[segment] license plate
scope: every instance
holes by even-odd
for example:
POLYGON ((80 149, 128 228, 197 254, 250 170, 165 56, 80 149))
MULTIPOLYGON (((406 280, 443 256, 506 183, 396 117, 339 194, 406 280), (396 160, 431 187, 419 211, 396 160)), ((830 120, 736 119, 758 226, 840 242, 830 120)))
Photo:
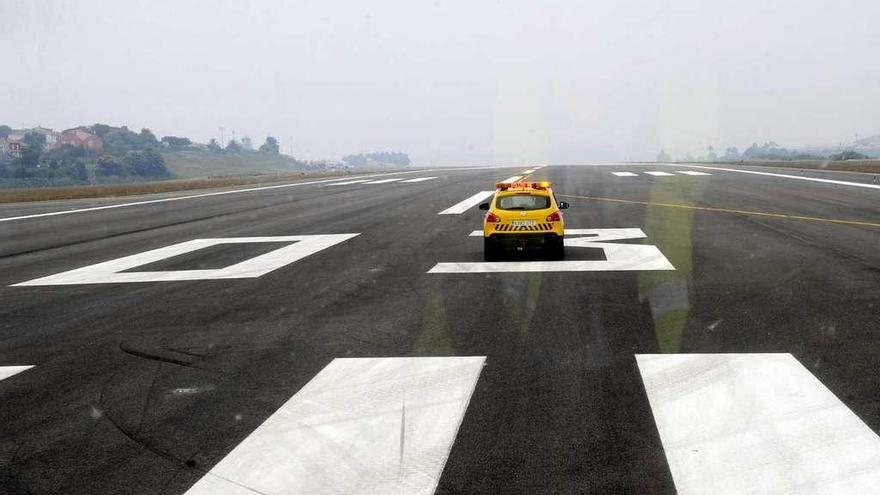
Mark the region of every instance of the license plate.
POLYGON ((514 220, 511 222, 513 226, 529 226, 536 225, 538 221, 534 220, 514 220))

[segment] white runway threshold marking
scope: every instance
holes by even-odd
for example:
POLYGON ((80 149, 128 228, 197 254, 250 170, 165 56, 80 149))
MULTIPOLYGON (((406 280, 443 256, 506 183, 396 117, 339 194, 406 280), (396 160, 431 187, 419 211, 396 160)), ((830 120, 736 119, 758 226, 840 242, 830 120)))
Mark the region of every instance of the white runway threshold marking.
POLYGON ((615 176, 622 177, 636 177, 638 174, 631 172, 612 172, 615 176))
POLYGON ((816 493, 835 494, 876 493, 880 482, 880 438, 790 354, 671 354, 667 355, 635 355, 677 490, 681 494, 743 494, 816 493))
POLYGON ((472 207, 481 203, 486 199, 494 195, 495 191, 482 191, 438 213, 439 215, 457 214, 461 214, 463 213, 472 207))
POLYGON ((17 366, 0 366, 0 381, 4 380, 13 376, 29 369, 33 367, 33 365, 21 365, 17 366))
POLYGON ((667 172, 659 171, 647 171, 643 173, 654 176, 673 176, 675 175, 667 172))
POLYGON ((320 251, 359 235, 355 233, 342 234, 202 239, 197 239, 73 270, 16 284, 12 286, 32 286, 119 283, 254 278, 258 277, 320 251), (256 243, 276 243, 288 243, 286 246, 221 269, 142 272, 121 272, 144 265, 221 244, 256 243))
POLYGON ((349 358, 335 359, 195 484, 186 495, 243 494, 431 494, 435 489, 463 418, 485 360, 484 356, 466 357, 385 358, 349 358))
POLYGON ((437 177, 421 177, 417 178, 409 179, 401 181, 401 183, 416 183, 431 180, 439 178, 437 177))
MULTIPOLYGON (((647 237, 640 228, 615 228, 611 229, 565 229, 565 250, 572 248, 601 248, 604 252, 606 260, 525 261, 493 262, 439 262, 427 273, 482 273, 505 272, 559 272, 675 270, 675 268, 656 246, 639 244, 622 244, 603 242, 631 239, 638 239, 647 237)), ((473 231, 469 236, 482 237, 482 231, 473 231)))

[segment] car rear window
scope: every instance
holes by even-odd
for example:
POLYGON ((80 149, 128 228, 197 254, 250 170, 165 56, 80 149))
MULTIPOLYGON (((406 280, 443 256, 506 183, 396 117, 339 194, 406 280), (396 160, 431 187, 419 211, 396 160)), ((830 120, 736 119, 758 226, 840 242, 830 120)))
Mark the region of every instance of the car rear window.
POLYGON ((495 204, 497 208, 505 210, 536 210, 545 209, 550 207, 550 196, 523 194, 510 195, 499 197, 495 204))

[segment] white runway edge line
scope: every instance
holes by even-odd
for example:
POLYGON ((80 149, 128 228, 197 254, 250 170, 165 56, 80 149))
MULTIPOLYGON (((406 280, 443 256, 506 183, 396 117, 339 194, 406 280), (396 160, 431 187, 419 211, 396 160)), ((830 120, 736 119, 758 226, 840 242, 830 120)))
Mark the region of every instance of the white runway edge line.
POLYGON ((403 183, 416 183, 431 180, 439 178, 437 177, 419 177, 421 178, 417 178, 409 179, 401 181, 403 183))
POLYGON ((615 176, 622 177, 634 177, 638 175, 636 173, 628 172, 612 172, 615 176))
POLYGON ((723 171, 748 174, 799 180, 831 184, 880 190, 880 184, 876 184, 862 183, 812 177, 783 174, 748 170, 692 165, 670 164, 662 164, 664 165, 678 167, 699 168, 699 169, 723 171))
POLYGON ((121 283, 255 278, 265 274, 359 235, 355 233, 341 234, 232 238, 196 239, 60 273, 12 285, 17 286, 74 285, 84 284, 121 283), (220 244, 261 243, 277 243, 289 244, 280 248, 221 269, 129 272, 124 271, 141 266, 220 244))
POLYGON ((836 494, 876 493, 880 482, 880 438, 790 354, 669 354, 665 355, 635 355, 677 491, 681 494, 743 494, 815 493, 836 494))
MULTIPOLYGON (((153 204, 225 195, 303 186, 319 184, 326 184, 342 180, 345 178, 333 178, 314 181, 263 186, 182 196, 100 206, 67 210, 11 217, 0 218, 0 223, 21 220, 88 212, 153 204)), ((378 174, 359 176, 359 178, 382 177, 395 174, 406 174, 425 173, 425 170, 414 171, 396 172, 384 174, 378 174)), ((467 170, 481 170, 477 168, 450 168, 444 170, 448 171, 467 170)))
POLYGON ((463 418, 485 360, 484 356, 464 357, 384 358, 336 358, 214 467, 188 491, 187 495, 244 494, 431 494, 435 489, 463 418))
POLYGON ((492 191, 482 191, 438 213, 439 215, 459 214, 463 213, 472 207, 479 204, 496 193, 492 191))
POLYGON ((33 367, 33 365, 21 365, 17 366, 0 366, 0 381, 4 380, 13 376, 29 369, 33 367))
POLYGON ((654 176, 672 176, 675 174, 667 173, 669 172, 657 171, 647 171, 643 173, 654 176))

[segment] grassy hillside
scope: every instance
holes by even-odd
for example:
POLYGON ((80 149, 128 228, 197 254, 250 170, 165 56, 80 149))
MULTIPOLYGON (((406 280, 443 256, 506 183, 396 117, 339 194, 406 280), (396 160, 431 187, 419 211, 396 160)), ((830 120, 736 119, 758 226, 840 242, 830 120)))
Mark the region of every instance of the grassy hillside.
POLYGON ((236 175, 288 173, 295 171, 303 170, 303 164, 287 156, 255 152, 227 153, 217 153, 199 150, 183 150, 179 151, 162 151, 168 169, 177 177, 183 178, 236 175))

